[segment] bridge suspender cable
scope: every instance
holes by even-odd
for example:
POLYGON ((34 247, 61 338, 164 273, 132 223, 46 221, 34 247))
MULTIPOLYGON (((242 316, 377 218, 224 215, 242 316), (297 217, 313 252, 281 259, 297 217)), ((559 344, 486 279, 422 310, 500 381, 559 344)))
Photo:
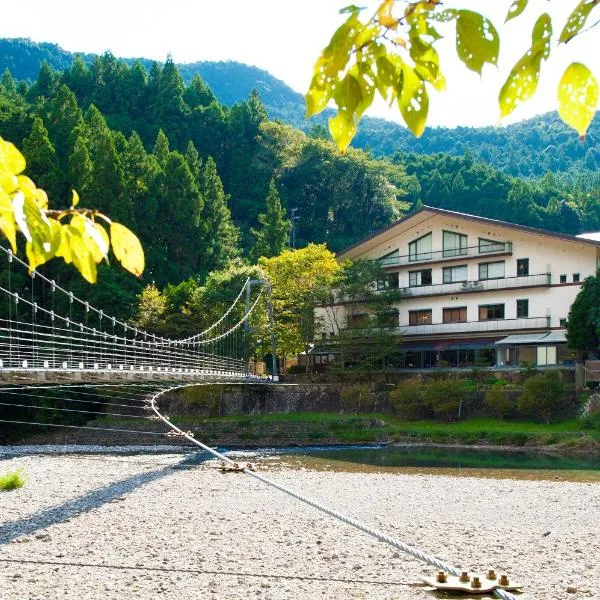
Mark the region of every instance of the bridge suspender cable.
MULTIPOLYGON (((442 571, 458 576, 461 572, 458 568, 427 553, 392 537, 385 533, 358 520, 348 516, 324 504, 260 474, 248 468, 242 468, 244 473, 334 518, 348 525, 352 526, 405 553, 442 571)), ((225 455, 206 445, 180 429, 167 418, 160 413, 157 404, 160 397, 169 392, 191 386, 186 384, 160 391, 153 396, 149 402, 157 416, 166 424, 180 435, 222 461, 233 466, 237 464, 225 455)), ((492 592, 494 596, 503 600, 518 600, 515 596, 508 591, 498 588, 492 592)))

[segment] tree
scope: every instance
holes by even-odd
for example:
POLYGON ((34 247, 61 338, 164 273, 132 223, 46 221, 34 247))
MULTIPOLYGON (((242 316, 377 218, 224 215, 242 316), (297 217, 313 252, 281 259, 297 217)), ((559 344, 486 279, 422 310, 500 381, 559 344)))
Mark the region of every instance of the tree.
POLYGON ((561 379, 561 375, 556 371, 550 371, 545 373, 536 375, 528 379, 523 386, 523 392, 519 400, 518 406, 520 411, 542 421, 548 425, 562 415, 565 411, 565 397, 566 389, 565 385, 561 379))
POLYGON ((163 322, 167 307, 166 299, 154 284, 148 284, 137 297, 138 303, 137 314, 132 323, 133 325, 151 333, 157 333, 161 331, 163 326, 163 322))
POLYGON ((250 230, 256 241, 252 254, 255 260, 262 256, 269 258, 278 255, 288 245, 291 228, 291 221, 285 218, 286 214, 285 209, 281 206, 281 202, 274 179, 271 179, 269 190, 266 200, 266 213, 262 213, 258 215, 258 219, 263 228, 259 230, 252 228, 250 230))
POLYGON ((75 95, 65 84, 60 86, 56 95, 52 100, 50 113, 48 123, 49 134, 55 146, 57 155, 64 169, 69 157, 73 152, 78 130, 83 126, 83 117, 78 105, 75 95))
POLYGON ((586 278, 583 283, 581 289, 570 308, 567 323, 567 339, 569 347, 580 351, 595 359, 600 351, 600 271, 595 276, 586 278))
POLYGON ((155 142, 153 150, 153 154, 161 168, 165 168, 169 155, 169 141, 162 129, 159 129, 155 142))
POLYGON ((68 178, 74 189, 85 195, 88 191, 92 182, 93 172, 93 166, 85 139, 82 137, 77 137, 75 142, 73 151, 68 161, 68 178))
MULTIPOLYGON (((361 19, 361 9, 354 4, 339 11, 350 16, 337 30, 315 64, 313 76, 306 98, 307 117, 323 111, 331 99, 337 104, 337 114, 329 119, 329 130, 341 150, 345 150, 355 135, 358 121, 373 101, 376 90, 389 105, 396 103, 406 125, 418 137, 424 132, 429 106, 429 89, 440 91, 446 86, 435 44, 443 36, 437 31, 455 22, 457 55, 467 68, 481 75, 484 64, 497 65, 500 48, 500 35, 489 18, 470 10, 449 8, 438 0, 430 1, 382 0, 374 16, 361 19)), ((531 46, 513 68, 499 94, 499 104, 502 117, 507 116, 520 104, 533 96, 537 87, 542 62, 549 59, 553 40, 552 18, 544 12, 537 20, 532 32, 531 46)), ((598 104, 599 88, 595 77, 585 65, 574 61, 567 68, 558 85, 558 111, 563 120, 583 137, 592 120, 598 104)), ((567 21, 559 31, 558 42, 565 44, 584 31, 589 15, 599 3, 595 0, 577 0, 567 21)), ((506 21, 518 18, 527 8, 527 0, 513 0, 508 11, 506 21)))
POLYGON ((297 250, 286 249, 278 256, 259 259, 259 264, 271 282, 273 293, 273 305, 278 354, 284 358, 302 351, 308 352, 315 333, 315 323, 314 312, 317 305, 325 301, 329 295, 332 284, 337 280, 341 269, 334 256, 324 245, 310 244, 304 248, 297 250))

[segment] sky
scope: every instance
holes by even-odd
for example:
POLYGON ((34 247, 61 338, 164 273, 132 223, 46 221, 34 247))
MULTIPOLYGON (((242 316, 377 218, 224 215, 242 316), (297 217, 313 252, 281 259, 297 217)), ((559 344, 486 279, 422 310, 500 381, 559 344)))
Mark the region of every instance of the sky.
MULTIPOLYGON (((305 93, 310 82, 312 67, 320 52, 344 18, 338 11, 352 0, 166 0, 105 0, 95 3, 72 0, 27 0, 26 3, 15 2, 3 3, 0 25, 0 37, 28 37, 35 41, 55 43, 70 51, 101 53, 107 50, 120 57, 144 57, 162 61, 170 53, 176 62, 235 60, 265 69, 298 92, 305 93)), ((503 22, 512 0, 445 0, 445 6, 477 10, 490 18, 502 34, 499 67, 486 66, 482 77, 465 69, 456 57, 453 25, 443 26, 444 40, 437 46, 448 85, 444 93, 431 92, 429 125, 454 127, 459 125, 476 126, 499 124, 498 93, 512 66, 529 48, 532 25, 543 10, 552 14, 555 32, 560 31, 576 0, 530 0, 526 13, 504 26, 503 22)), ((551 60, 543 65, 541 81, 534 99, 519 107, 503 125, 555 109, 557 83, 568 64, 575 61, 583 62, 600 78, 600 26, 566 45, 553 45, 551 60)), ((368 111, 369 115, 400 121, 399 113, 380 100, 368 111)), ((376 2, 367 0, 357 4, 368 7, 366 14, 372 14, 376 2)), ((590 23, 596 21, 600 15, 591 14, 590 23)))

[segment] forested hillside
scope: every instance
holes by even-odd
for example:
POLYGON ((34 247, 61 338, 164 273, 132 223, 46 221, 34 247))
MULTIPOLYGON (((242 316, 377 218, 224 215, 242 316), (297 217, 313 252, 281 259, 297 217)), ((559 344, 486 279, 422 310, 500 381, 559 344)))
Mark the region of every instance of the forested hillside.
MULTIPOLYGON (((430 154, 441 152, 461 156, 468 148, 475 159, 482 160, 512 175, 527 177, 541 177, 548 171, 566 174, 562 177, 570 183, 583 173, 587 184, 589 179, 600 166, 600 120, 598 116, 590 127, 586 140, 581 142, 554 112, 502 128, 490 127, 428 128, 418 140, 402 126, 382 119, 363 118, 354 145, 360 148, 367 148, 376 156, 392 155, 397 151, 430 154)), ((188 84, 197 73, 206 81, 220 102, 229 106, 242 101, 255 89, 259 91, 269 118, 280 120, 309 132, 313 126, 325 124, 328 111, 307 122, 304 118, 305 108, 303 96, 264 70, 234 62, 200 62, 177 65, 184 80, 188 84)), ((8 68, 17 80, 35 80, 42 62, 46 61, 53 69, 62 70, 72 65, 76 55, 65 51, 55 44, 40 44, 21 39, 0 39, 0 73, 8 68)), ((150 71, 153 61, 143 59, 126 59, 131 66, 137 61, 150 71)), ((94 55, 81 54, 83 61, 89 65, 94 61, 94 55)), ((593 185, 600 183, 596 176, 593 180, 593 185)))
MULTIPOLYGON (((70 204, 70 189, 78 189, 84 206, 97 208, 133 229, 139 235, 147 254, 147 270, 141 283, 113 268, 100 274, 104 284, 82 292, 94 302, 126 313, 134 308, 134 297, 144 284, 154 281, 160 287, 194 278, 202 282, 209 273, 239 261, 254 261, 267 248, 278 248, 289 231, 280 207, 297 209, 296 245, 325 242, 334 252, 388 224, 415 205, 424 203, 571 233, 600 229, 600 189, 565 185, 550 173, 538 181, 521 180, 480 162, 468 151, 464 157, 398 153, 390 160, 375 160, 364 151, 352 150, 343 155, 317 130, 311 136, 287 125, 269 120, 258 92, 229 108, 218 101, 207 83, 196 74, 188 85, 171 60, 162 65, 153 63, 149 71, 139 62, 130 64, 106 55, 94 58, 90 67, 80 58, 60 73, 43 64, 35 81, 18 83, 8 70, 0 79, 0 135, 21 147, 27 159, 29 175, 48 192, 53 205, 65 207, 70 204), (278 231, 279 242, 267 239, 278 231)), ((48 265, 54 276, 74 287, 85 285, 71 269, 48 265)))

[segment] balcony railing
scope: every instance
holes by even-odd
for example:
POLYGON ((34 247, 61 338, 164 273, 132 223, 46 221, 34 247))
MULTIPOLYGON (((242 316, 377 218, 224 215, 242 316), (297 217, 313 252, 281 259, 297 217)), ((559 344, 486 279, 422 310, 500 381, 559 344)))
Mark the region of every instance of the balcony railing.
POLYGON ((530 318, 504 319, 450 323, 427 324, 408 326, 401 326, 397 329, 404 335, 421 335, 436 334, 465 333, 486 332, 527 329, 541 329, 550 327, 550 317, 534 317, 530 318))
POLYGON ((512 254, 512 242, 499 242, 492 245, 480 245, 462 248, 440 250, 406 255, 385 257, 375 260, 383 267, 388 267, 395 266, 419 264, 438 261, 477 257, 484 258, 497 255, 506 254, 512 254))
POLYGON ((447 294, 468 293, 483 291, 526 287, 543 286, 551 286, 551 273, 540 274, 474 281, 469 281, 439 284, 401 288, 401 296, 412 297, 447 294))

